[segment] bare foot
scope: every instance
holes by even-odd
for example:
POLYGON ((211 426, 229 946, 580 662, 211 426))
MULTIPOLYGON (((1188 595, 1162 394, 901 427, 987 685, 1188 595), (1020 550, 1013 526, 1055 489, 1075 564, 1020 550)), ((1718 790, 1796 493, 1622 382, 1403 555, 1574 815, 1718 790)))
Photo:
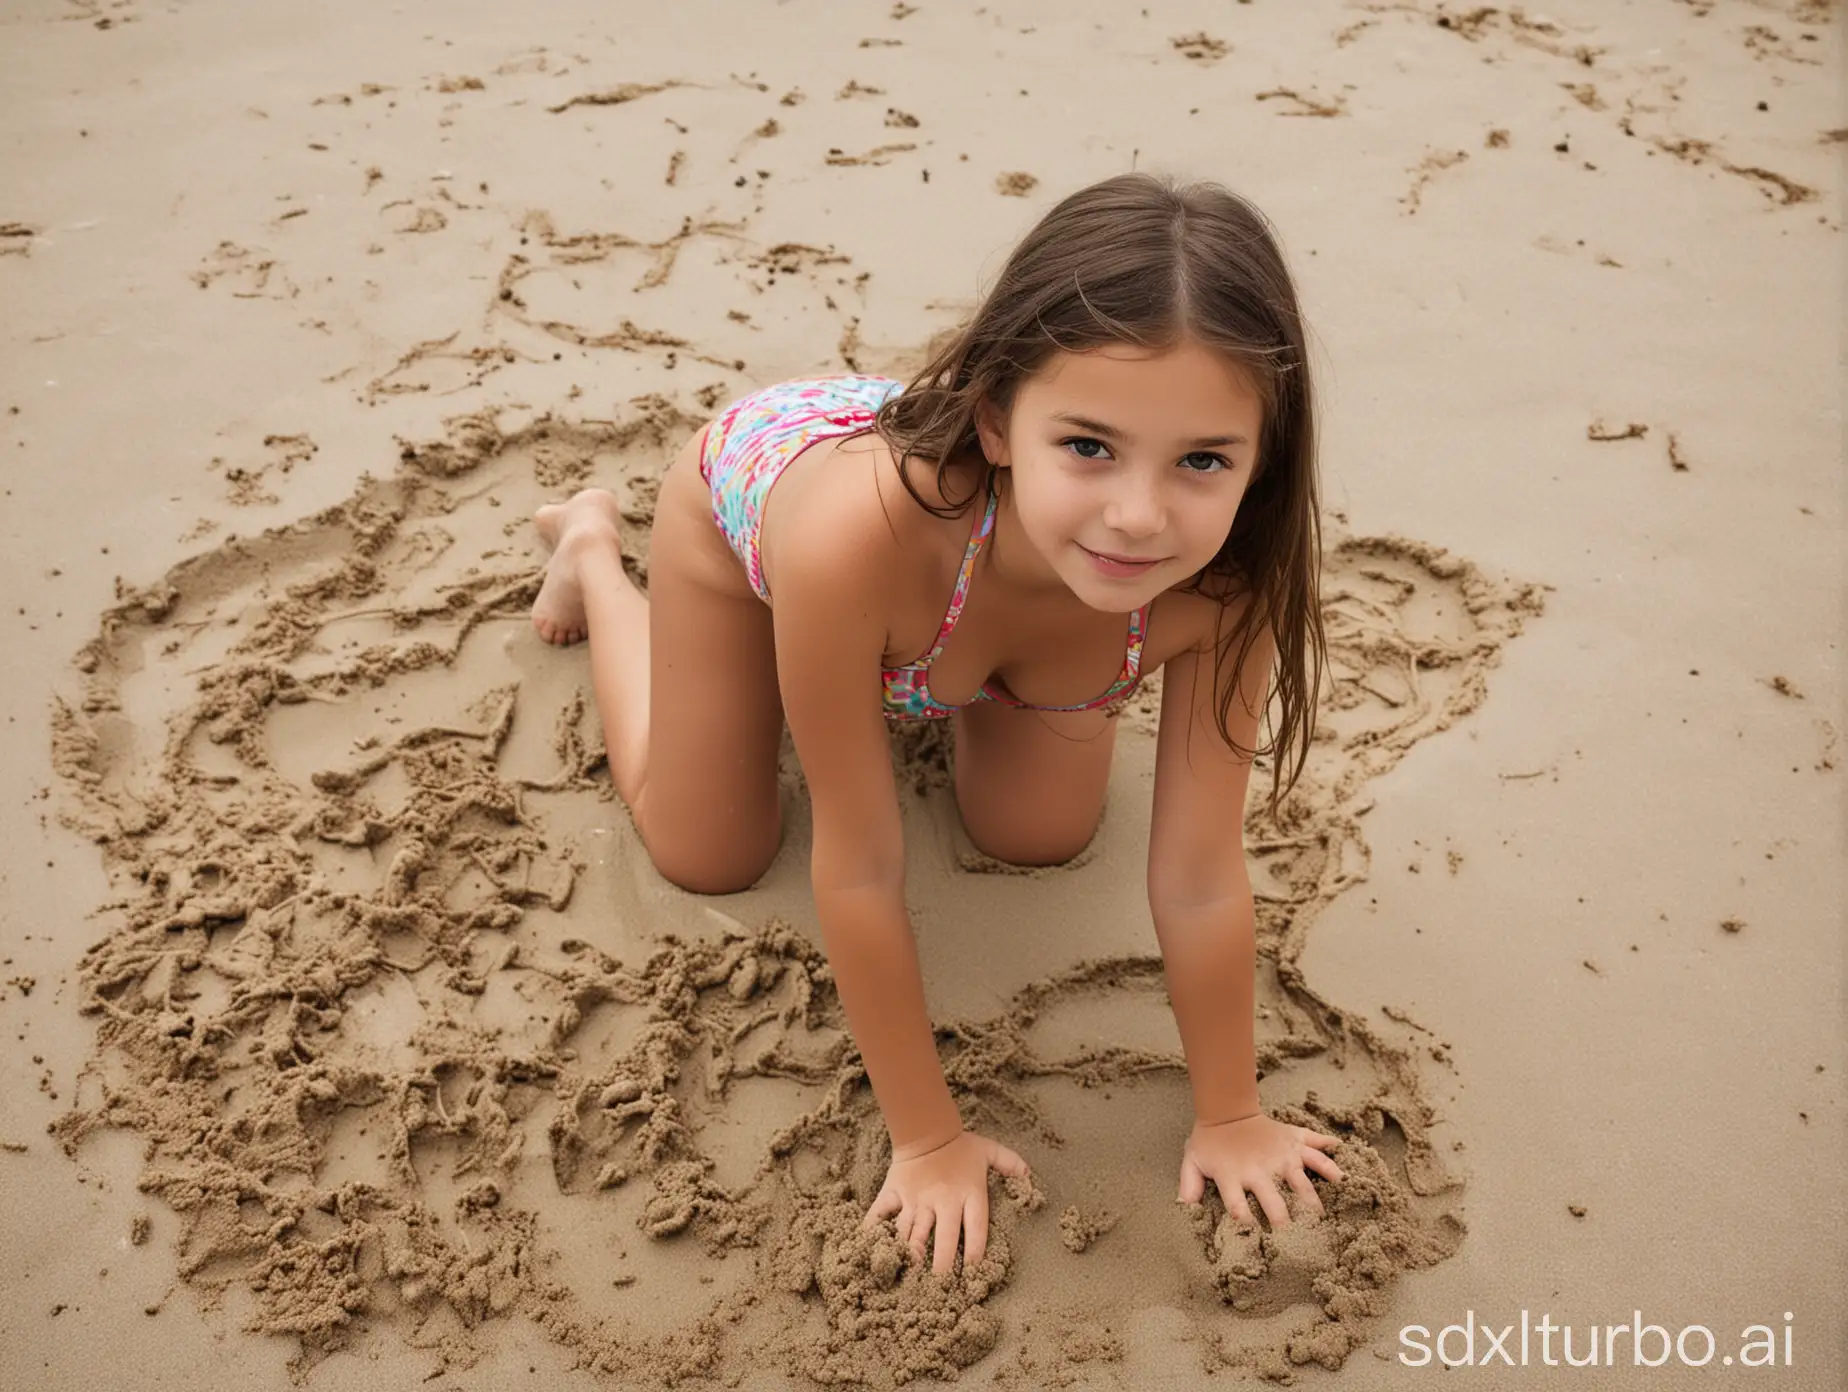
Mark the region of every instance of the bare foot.
POLYGON ((587 635, 586 613, 578 573, 578 559, 584 547, 606 546, 621 551, 617 523, 620 516, 619 503, 607 489, 585 489, 564 503, 542 506, 533 517, 541 538, 552 548, 542 586, 532 610, 532 624, 547 643, 567 645, 582 641, 587 635))

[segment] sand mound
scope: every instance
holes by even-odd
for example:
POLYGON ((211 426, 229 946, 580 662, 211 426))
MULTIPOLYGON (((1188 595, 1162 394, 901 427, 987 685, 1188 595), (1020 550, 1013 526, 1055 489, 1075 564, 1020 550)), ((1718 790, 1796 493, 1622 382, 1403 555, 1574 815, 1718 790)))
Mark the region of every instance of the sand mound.
MULTIPOLYGON (((535 504, 594 478, 626 496, 635 575, 644 582, 655 479, 703 413, 651 396, 616 425, 462 417, 447 441, 404 448, 397 471, 320 515, 190 558, 144 590, 124 591, 77 659, 81 689, 53 712, 66 819, 97 842, 115 889, 80 975, 97 1046, 56 1134, 73 1155, 96 1127, 132 1128, 147 1142, 142 1186, 184 1217, 178 1273, 217 1300, 234 1293, 250 1327, 299 1341, 298 1370, 367 1338, 406 1338, 455 1367, 491 1348, 498 1318, 528 1319, 594 1369, 652 1384, 776 1369, 818 1382, 891 1385, 989 1360, 1010 1385, 1073 1381, 1087 1362, 1121 1360, 1137 1309, 1187 1290, 1204 1360, 1281 1376, 1305 1361, 1333 1367, 1372 1333, 1399 1272, 1440 1260, 1460 1239, 1460 1184, 1430 1144, 1417 1055, 1313 990, 1297 963, 1320 906, 1366 877, 1365 783, 1482 701, 1486 672, 1541 599, 1431 548, 1390 538, 1331 539, 1326 604, 1335 669, 1311 773, 1272 822, 1248 830, 1259 916, 1259 1060, 1273 1113, 1342 1134, 1343 1185, 1318 1184, 1329 1218, 1282 1233, 1239 1234, 1218 1201, 1176 1208, 1165 1178, 1077 1207, 1079 1149, 1093 1178, 1126 1163, 1126 1108, 1185 1109, 1183 1060, 1116 1026, 1167 1009, 1156 956, 1088 960, 1018 991, 993 1018, 942 1020, 937 1033, 947 1075, 970 1124, 1039 1149, 1034 1182, 997 1186, 989 1254, 949 1280, 915 1269, 888 1230, 859 1230, 886 1163, 884 1133, 816 938, 781 918, 746 926, 656 877, 610 787, 580 659, 539 646, 525 629, 541 563, 527 521, 535 504), (1159 1298, 1144 1276, 1179 1272, 1159 1298)), ((944 797, 948 725, 893 730, 906 797, 944 797)), ((1123 717, 1146 735, 1160 698, 1153 680, 1123 717)))

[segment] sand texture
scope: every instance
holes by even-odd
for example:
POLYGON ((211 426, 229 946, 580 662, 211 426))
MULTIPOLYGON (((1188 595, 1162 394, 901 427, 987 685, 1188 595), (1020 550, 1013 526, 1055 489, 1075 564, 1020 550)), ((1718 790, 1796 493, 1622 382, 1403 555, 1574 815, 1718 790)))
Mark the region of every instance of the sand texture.
MULTIPOLYGON (((967 1366, 994 1350, 1005 1326, 987 1300, 1011 1282, 1016 1235, 1004 1204, 991 1252, 955 1281, 912 1270, 895 1239, 857 1231, 890 1159, 882 1125, 817 947, 782 920, 723 926, 696 943, 671 934, 624 960, 599 946, 596 906, 621 897, 610 871, 635 864, 633 828, 614 798, 582 689, 551 652, 513 657, 537 583, 527 518, 548 491, 603 475, 648 498, 660 450, 685 424, 664 402, 645 401, 633 420, 597 429, 540 420, 510 436, 472 419, 323 514, 197 555, 111 608, 77 664, 88 678, 80 701, 55 708, 55 764, 74 803, 66 821, 101 846, 118 899, 105 911, 115 929, 78 964, 84 1012, 97 1017, 99 1047, 54 1134, 72 1155, 96 1126, 129 1126, 149 1143, 139 1187, 182 1213, 180 1275, 212 1290, 239 1281, 257 1304, 253 1328, 298 1337, 304 1362, 344 1345, 354 1328, 401 1318, 452 1361, 474 1357, 483 1320, 521 1313, 601 1371, 661 1380, 734 1376, 775 1349, 786 1372, 879 1386, 967 1366), (641 1245, 696 1242, 711 1263, 589 1291, 558 1275, 577 1232, 641 1245)), ((1397 1275, 1455 1250, 1459 1183, 1432 1147, 1419 1058, 1313 990, 1297 959, 1322 906, 1365 877, 1367 783, 1483 699, 1486 671, 1542 600, 1425 545, 1337 537, 1325 592, 1335 676, 1319 758, 1274 825, 1247 828, 1260 912, 1259 1066, 1274 1110, 1343 1135, 1345 1170, 1322 1233, 1236 1234, 1216 1195, 1187 1221, 1145 1194, 1141 1260, 1195 1266, 1232 1310, 1277 1319, 1200 1325, 1218 1360, 1280 1372, 1308 1360, 1337 1368, 1386 1306, 1397 1275)), ((944 1067, 969 1125, 1070 1149, 1059 1094, 1116 1088, 1113 1108, 1159 1107, 1144 1079, 1186 1077, 1181 1056, 1079 1021, 1144 1016, 1165 1004, 1159 955, 1086 959, 1016 992, 995 1015, 941 1022, 944 1067)), ((892 740, 908 797, 942 787, 932 751, 906 730, 892 740)), ((1085 1252, 1105 1235, 1073 1214, 1061 1241, 1085 1252)), ((1143 722, 1160 706, 1157 680, 1125 717, 1143 722)))
MULTIPOLYGON (((893 1387, 927 1379, 1003 1386, 1424 1385, 1444 1371, 1401 1362, 1403 1326, 1533 1319, 1709 1325, 1729 1353, 1746 1324, 1796 1330, 1790 1388, 1840 1385, 1841 1077, 1841 7, 1807 0, 1509 9, 1414 3, 1135 7, 569 7, 522 17, 475 4, 304 13, 122 3, 27 7, 4 21, 0 89, 14 132, 0 214, 10 591, 0 1129, 0 1385, 264 1385, 893 1387), (1032 1179, 994 1183, 987 1256, 939 1279, 864 1215, 890 1153, 814 924, 803 770, 785 738, 783 850, 750 892, 702 898, 660 877, 612 788, 583 649, 548 648, 527 620, 544 562, 532 510, 588 484, 616 492, 630 574, 645 590, 658 480, 682 443, 736 394, 810 371, 910 372, 1050 200, 1130 164, 1226 181, 1276 219, 1309 312, 1323 416, 1326 680, 1308 772, 1273 819, 1254 795, 1245 830, 1258 921, 1258 1069, 1269 1112, 1340 1136, 1324 1219, 1273 1233, 1174 1199, 1189 1091, 1142 888, 1161 674, 1126 704, 1103 827, 1069 865, 1023 870, 977 853, 955 813, 948 722, 892 728, 913 912, 944 1071, 966 1122, 1020 1150, 1032 1179)), ((1537 1385, 1670 1386, 1695 1372, 1622 1366, 1512 1371, 1537 1385)))

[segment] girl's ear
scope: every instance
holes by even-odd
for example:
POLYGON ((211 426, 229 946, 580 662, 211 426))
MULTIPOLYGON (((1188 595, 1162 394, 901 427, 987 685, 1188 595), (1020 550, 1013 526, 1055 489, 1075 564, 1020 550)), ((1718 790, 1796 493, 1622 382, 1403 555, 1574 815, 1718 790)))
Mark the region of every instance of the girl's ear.
POLYGON ((983 397, 976 403, 975 422, 983 455, 989 462, 1001 467, 1007 467, 1008 461, 1005 456, 1005 434, 999 412, 987 397, 983 397))

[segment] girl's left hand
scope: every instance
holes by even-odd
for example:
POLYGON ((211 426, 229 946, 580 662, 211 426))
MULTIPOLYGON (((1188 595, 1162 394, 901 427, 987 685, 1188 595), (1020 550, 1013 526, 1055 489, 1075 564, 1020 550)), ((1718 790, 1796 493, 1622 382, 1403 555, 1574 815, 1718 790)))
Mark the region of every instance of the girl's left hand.
POLYGON ((1206 1179, 1212 1179, 1233 1218, 1257 1227, 1245 1198, 1246 1189, 1254 1195, 1274 1231, 1286 1228, 1291 1223, 1287 1204, 1275 1180, 1281 1175, 1306 1210, 1320 1217, 1324 1209, 1305 1170, 1310 1169, 1333 1182, 1343 1178, 1339 1166, 1324 1152, 1339 1143, 1337 1137, 1299 1126, 1277 1122, 1261 1112, 1235 1121, 1195 1126, 1184 1147, 1177 1202, 1198 1203, 1204 1196, 1206 1179))

